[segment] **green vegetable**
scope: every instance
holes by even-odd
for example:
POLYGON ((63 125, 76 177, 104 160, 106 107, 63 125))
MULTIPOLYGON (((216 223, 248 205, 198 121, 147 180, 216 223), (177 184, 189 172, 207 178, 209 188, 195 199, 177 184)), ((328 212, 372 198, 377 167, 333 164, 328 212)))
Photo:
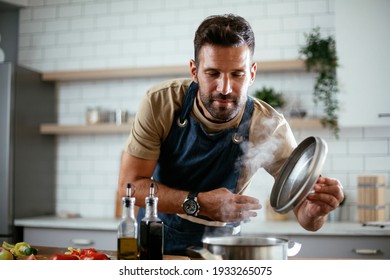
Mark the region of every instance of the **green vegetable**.
POLYGON ((13 260, 14 258, 13 254, 6 249, 2 248, 0 248, 0 260, 13 260))
POLYGON ((27 247, 24 251, 24 253, 26 256, 31 255, 37 255, 38 251, 36 248, 30 247, 28 249, 27 247))
POLYGON ((3 241, 2 246, 3 248, 9 250, 13 249, 15 245, 8 243, 5 241, 3 241))
POLYGON ((28 243, 24 242, 17 242, 14 247, 11 251, 17 257, 24 256, 25 254, 25 250, 31 248, 31 247, 28 243))
POLYGON ((4 241, 2 244, 2 248, 6 249, 16 257, 26 256, 31 255, 36 255, 38 252, 36 248, 32 248, 27 242, 19 242, 15 244, 11 244, 4 241))

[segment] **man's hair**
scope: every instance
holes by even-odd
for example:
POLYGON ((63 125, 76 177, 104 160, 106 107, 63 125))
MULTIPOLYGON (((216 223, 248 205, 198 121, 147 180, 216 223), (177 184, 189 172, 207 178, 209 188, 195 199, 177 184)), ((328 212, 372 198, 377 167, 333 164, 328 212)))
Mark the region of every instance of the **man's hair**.
POLYGON ((197 64, 198 62, 198 58, 201 47, 208 44, 225 47, 239 47, 243 45, 248 45, 252 57, 253 56, 255 44, 255 40, 253 31, 249 23, 243 18, 239 16, 231 14, 226 14, 224 15, 215 15, 207 17, 200 25, 195 33, 194 42, 194 58, 197 64))

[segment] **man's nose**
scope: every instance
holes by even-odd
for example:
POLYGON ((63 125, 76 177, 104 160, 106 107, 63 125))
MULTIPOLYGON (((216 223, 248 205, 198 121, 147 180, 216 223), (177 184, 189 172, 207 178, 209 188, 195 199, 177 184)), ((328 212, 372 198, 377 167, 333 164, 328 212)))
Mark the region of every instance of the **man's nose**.
POLYGON ((222 94, 223 95, 227 95, 231 93, 232 91, 230 77, 229 79, 228 75, 222 75, 219 80, 218 83, 217 89, 218 93, 222 94))

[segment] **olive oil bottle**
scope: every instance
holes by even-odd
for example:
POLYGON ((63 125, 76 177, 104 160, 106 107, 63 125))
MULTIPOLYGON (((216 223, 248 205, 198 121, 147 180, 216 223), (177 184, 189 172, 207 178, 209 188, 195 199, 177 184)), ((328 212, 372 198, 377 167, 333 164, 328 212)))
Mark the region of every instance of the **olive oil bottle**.
POLYGON ((118 227, 118 241, 117 246, 118 256, 118 260, 134 260, 138 259, 138 225, 134 213, 135 198, 131 196, 131 184, 127 184, 127 192, 126 196, 122 198, 123 206, 122 215, 122 219, 118 227))
POLYGON ((140 225, 140 240, 139 245, 140 255, 140 259, 145 260, 163 260, 164 234, 163 222, 158 217, 157 213, 158 197, 154 197, 154 185, 155 184, 151 183, 150 188, 150 194, 145 200, 145 217, 141 220, 140 225))

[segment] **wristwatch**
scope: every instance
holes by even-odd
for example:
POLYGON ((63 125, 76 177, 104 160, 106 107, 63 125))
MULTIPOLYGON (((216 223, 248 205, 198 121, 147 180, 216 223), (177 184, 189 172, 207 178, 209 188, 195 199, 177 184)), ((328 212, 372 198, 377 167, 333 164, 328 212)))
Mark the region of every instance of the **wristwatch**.
POLYGON ((197 201, 197 198, 198 192, 190 192, 186 198, 181 206, 186 214, 192 216, 197 216, 199 212, 200 206, 197 201))

